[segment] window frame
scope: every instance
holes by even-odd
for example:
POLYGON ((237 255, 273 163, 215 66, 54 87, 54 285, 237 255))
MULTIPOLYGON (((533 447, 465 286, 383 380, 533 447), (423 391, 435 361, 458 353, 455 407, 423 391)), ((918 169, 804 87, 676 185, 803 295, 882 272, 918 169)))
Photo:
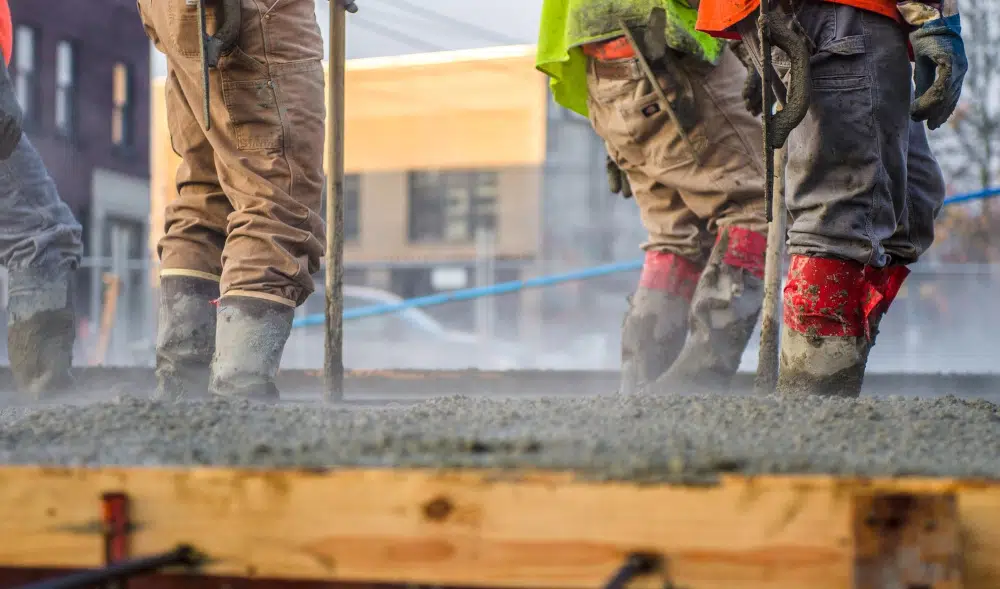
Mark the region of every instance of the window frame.
POLYGON ((127 152, 133 149, 135 144, 134 103, 134 82, 133 67, 130 63, 123 61, 116 61, 112 68, 112 84, 111 143, 114 149, 120 152, 127 152), (118 100, 118 81, 117 77, 120 70, 124 72, 124 86, 123 91, 124 95, 120 104, 118 100), (120 129, 115 128, 120 125, 120 129))
POLYGON ((56 134, 70 140, 75 139, 77 134, 78 114, 78 90, 79 58, 78 53, 79 43, 72 39, 60 39, 56 45, 56 53, 54 71, 55 82, 54 87, 55 96, 53 104, 53 123, 56 134), (64 47, 69 50, 68 75, 69 80, 66 84, 62 79, 63 66, 62 57, 64 47), (60 112, 63 108, 65 121, 60 121, 60 112))
MULTIPOLYGON (((361 193, 362 187, 361 174, 345 174, 343 191, 344 201, 343 205, 344 217, 344 243, 355 243, 360 241, 362 229, 361 214, 361 193)), ((328 177, 324 174, 320 215, 325 221, 326 217, 328 177)))
POLYGON ((434 243, 467 244, 475 240, 478 229, 483 228, 496 230, 499 218, 498 213, 500 176, 498 170, 486 169, 470 170, 451 170, 409 171, 408 176, 408 242, 413 243, 434 243))
POLYGON ((39 65, 41 61, 41 28, 28 22, 15 25, 13 33, 14 39, 10 72, 14 86, 15 95, 22 110, 22 123, 26 130, 38 127, 41 123, 41 80, 39 74, 39 65), (31 59, 30 69, 23 68, 25 59, 31 59), (30 42, 26 42, 22 34, 30 34, 30 42), (31 48, 25 50, 26 45, 31 48))

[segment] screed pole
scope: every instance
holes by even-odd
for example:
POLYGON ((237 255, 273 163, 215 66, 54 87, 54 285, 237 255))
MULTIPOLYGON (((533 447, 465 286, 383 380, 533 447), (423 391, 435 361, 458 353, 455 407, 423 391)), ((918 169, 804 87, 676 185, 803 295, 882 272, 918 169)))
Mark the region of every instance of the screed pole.
POLYGON ((327 172, 325 297, 326 301, 324 382, 325 401, 333 402, 342 400, 344 391, 343 340, 343 263, 344 227, 343 204, 344 164, 344 96, 346 57, 345 41, 346 23, 345 15, 348 10, 354 13, 357 9, 352 0, 330 0, 329 38, 329 88, 327 106, 326 161, 327 172))

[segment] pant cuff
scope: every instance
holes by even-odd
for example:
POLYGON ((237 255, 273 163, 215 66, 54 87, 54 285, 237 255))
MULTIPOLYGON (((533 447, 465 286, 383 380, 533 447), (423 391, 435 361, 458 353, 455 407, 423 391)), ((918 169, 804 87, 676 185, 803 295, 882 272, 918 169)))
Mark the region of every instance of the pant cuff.
POLYGON ((180 276, 203 279, 213 281, 218 283, 221 279, 221 276, 206 272, 189 269, 164 269, 160 271, 160 277, 176 276, 180 276))
POLYGON ((723 256, 723 263, 730 266, 746 270, 759 279, 763 279, 764 275, 767 243, 767 236, 763 233, 752 231, 744 227, 732 226, 723 229, 718 233, 717 244, 726 238, 726 250, 723 256))
POLYGON ((297 308, 297 303, 293 300, 280 296, 267 293, 242 290, 230 290, 223 294, 221 298, 236 296, 255 298, 281 304, 293 308, 297 308))
POLYGON ((644 263, 638 286, 651 290, 662 291, 672 295, 681 297, 689 301, 693 298, 694 292, 703 270, 703 266, 671 252, 646 251, 644 263))

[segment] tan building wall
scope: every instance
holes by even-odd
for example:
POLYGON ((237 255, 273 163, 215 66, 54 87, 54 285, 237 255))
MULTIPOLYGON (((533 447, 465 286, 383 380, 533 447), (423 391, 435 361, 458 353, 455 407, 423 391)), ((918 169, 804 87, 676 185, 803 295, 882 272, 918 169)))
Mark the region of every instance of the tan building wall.
MULTIPOLYGON (((409 238, 409 188, 406 172, 377 172, 362 175, 360 194, 360 233, 358 241, 348 241, 345 245, 345 259, 359 262, 432 260, 451 261, 475 258, 475 245, 473 241, 466 243, 410 243, 409 238)), ((541 169, 537 167, 501 168, 499 174, 499 192, 497 200, 496 255, 506 258, 527 258, 536 255, 539 249, 539 216, 541 181, 541 169)))
MULTIPOLYGON (((525 258, 538 254, 541 169, 545 159, 547 98, 545 77, 534 70, 534 47, 528 46, 498 48, 358 60, 347 63, 345 107, 345 171, 362 175, 360 206, 360 240, 344 246, 347 261, 399 261, 471 259, 474 255, 474 244, 411 244, 408 240, 408 172, 416 170, 495 170, 499 172, 499 193, 497 205, 497 256, 525 258)), ((163 209, 176 195, 173 179, 179 160, 170 147, 163 105, 163 79, 153 80, 152 187, 150 246, 155 257, 155 245, 163 231, 163 209)))

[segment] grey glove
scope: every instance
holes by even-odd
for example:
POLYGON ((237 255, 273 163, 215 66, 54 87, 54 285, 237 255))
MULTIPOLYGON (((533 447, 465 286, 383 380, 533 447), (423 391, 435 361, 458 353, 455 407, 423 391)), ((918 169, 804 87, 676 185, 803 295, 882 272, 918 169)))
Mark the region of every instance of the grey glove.
POLYGON ((742 40, 734 40, 730 42, 730 48, 746 68, 748 76, 744 83, 742 95, 746 109, 754 116, 760 116, 763 111, 763 92, 761 76, 747 53, 747 52, 742 40))
POLYGON ((23 114, 17 99, 15 88, 2 55, 0 55, 0 160, 7 160, 13 153, 20 141, 22 133, 22 124, 23 114))
POLYGON ((606 159, 606 168, 609 187, 610 191, 614 194, 621 194, 623 198, 629 199, 633 196, 632 190, 626 174, 622 171, 609 154, 606 159))
POLYGON ((925 23, 909 35, 915 58, 914 78, 916 89, 916 97, 911 106, 911 118, 915 121, 927 121, 928 128, 933 130, 943 125, 953 113, 958 103, 968 66, 961 30, 960 16, 957 14, 925 23))

